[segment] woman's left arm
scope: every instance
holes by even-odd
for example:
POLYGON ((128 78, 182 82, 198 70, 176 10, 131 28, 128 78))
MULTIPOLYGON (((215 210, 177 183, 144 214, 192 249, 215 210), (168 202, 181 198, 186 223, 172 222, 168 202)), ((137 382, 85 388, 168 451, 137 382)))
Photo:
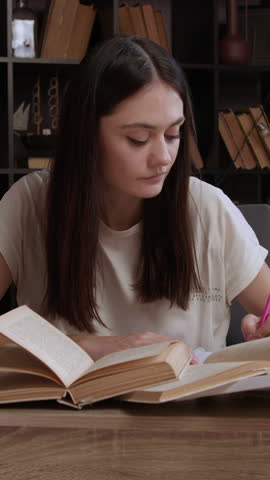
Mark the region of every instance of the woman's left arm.
POLYGON ((270 335, 270 316, 264 325, 264 326, 257 330, 257 326, 263 313, 267 299, 270 293, 270 269, 265 262, 263 266, 255 278, 236 298, 249 314, 245 316, 242 320, 241 326, 243 335, 246 340, 268 336, 270 335))

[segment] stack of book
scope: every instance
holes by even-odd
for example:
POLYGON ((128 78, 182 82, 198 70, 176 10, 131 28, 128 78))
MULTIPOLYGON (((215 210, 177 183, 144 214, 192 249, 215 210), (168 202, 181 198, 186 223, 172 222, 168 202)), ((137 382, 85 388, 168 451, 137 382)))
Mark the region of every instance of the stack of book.
POLYGON ((45 58, 76 59, 80 60, 85 56, 93 28, 94 22, 96 15, 96 9, 94 4, 83 4, 78 0, 51 0, 45 24, 42 41, 41 52, 40 57, 45 58))
POLYGON ((124 4, 119 7, 119 31, 123 34, 137 34, 148 38, 161 46, 170 52, 170 47, 162 13, 161 11, 155 10, 151 4, 146 4, 131 6, 126 5, 128 4, 124 4))
POLYGON ((262 168, 270 168, 270 123, 261 104, 256 106, 247 108, 245 112, 236 113, 231 110, 226 112, 219 112, 219 131, 233 163, 236 168, 248 169, 252 169, 257 167, 262 168))

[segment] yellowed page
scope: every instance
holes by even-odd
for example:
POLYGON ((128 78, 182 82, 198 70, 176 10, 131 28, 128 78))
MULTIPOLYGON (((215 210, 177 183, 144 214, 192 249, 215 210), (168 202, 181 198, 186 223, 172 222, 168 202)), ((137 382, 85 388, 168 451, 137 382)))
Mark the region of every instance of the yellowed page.
POLYGON ((105 356, 97 360, 93 366, 91 366, 90 370, 91 372, 99 369, 104 368, 118 364, 122 363, 131 362, 135 360, 142 359, 158 355, 164 351, 170 344, 170 342, 163 342, 155 344, 140 347, 136 347, 112 353, 105 356))
POLYGON ((261 360, 265 360, 270 361, 270 337, 260 339, 233 345, 220 350, 211 354, 205 361, 206 364, 211 363, 226 362, 235 361, 233 362, 242 361, 261 360))
POLYGON ((206 392, 218 387, 250 377, 259 375, 263 375, 270 372, 270 362, 268 362, 268 367, 264 366, 264 362, 225 362, 227 363, 194 365, 188 367, 184 372, 180 379, 162 384, 140 389, 123 396, 123 400, 134 401, 150 402, 158 403, 171 400, 183 400, 190 397, 200 397, 202 392, 206 392))
POLYGON ((48 378, 61 385, 63 384, 59 379, 45 364, 28 352, 15 344, 10 344, 0 348, 0 374, 2 373, 9 372, 26 373, 39 376, 48 378))
POLYGON ((94 362, 86 352, 68 337, 25 305, 8 312, 0 317, 0 332, 14 342, 28 351, 43 362, 56 374, 66 387, 73 383, 77 379, 85 373, 94 362))
POLYGON ((65 388, 58 385, 48 379, 35 376, 35 377, 27 374, 7 373, 0 373, 0 403, 7 403, 37 400, 41 400, 58 399, 65 396, 65 388))
MULTIPOLYGON (((161 392, 170 390, 177 387, 181 387, 200 380, 207 379, 212 376, 219 374, 226 371, 230 371, 233 367, 237 367, 243 365, 243 362, 228 362, 224 363, 195 365, 191 365, 187 367, 180 378, 174 381, 171 381, 164 384, 156 385, 143 390, 150 391, 161 392)), ((250 362, 246 362, 247 364, 250 362)), ((258 370, 261 371, 261 369, 258 370)))
POLYGON ((223 395, 245 391, 260 390, 270 389, 270 374, 260 375, 255 376, 246 378, 230 383, 221 385, 217 387, 211 388, 204 391, 195 393, 191 395, 187 395, 180 398, 179 400, 187 400, 218 395, 223 395))

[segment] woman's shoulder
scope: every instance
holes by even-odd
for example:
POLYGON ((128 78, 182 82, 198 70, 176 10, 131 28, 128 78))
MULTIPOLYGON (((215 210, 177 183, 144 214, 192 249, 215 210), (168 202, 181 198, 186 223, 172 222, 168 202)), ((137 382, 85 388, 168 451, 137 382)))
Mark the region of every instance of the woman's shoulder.
POLYGON ((209 211, 210 209, 212 216, 215 212, 220 213, 220 210, 233 210, 237 209, 231 200, 221 189, 195 177, 190 177, 189 190, 189 194, 190 200, 201 212, 202 210, 209 211))
POLYGON ((33 201, 38 195, 40 202, 46 195, 50 175, 50 171, 46 169, 46 170, 35 171, 23 176, 13 184, 9 190, 6 195, 10 197, 16 198, 18 195, 22 201, 27 198, 31 198, 33 201))
POLYGON ((238 208, 226 194, 222 190, 195 177, 190 177, 189 194, 189 204, 191 215, 195 223, 196 221, 208 231, 211 228, 216 228, 217 224, 219 227, 235 223, 242 223, 243 221, 242 216, 238 208))

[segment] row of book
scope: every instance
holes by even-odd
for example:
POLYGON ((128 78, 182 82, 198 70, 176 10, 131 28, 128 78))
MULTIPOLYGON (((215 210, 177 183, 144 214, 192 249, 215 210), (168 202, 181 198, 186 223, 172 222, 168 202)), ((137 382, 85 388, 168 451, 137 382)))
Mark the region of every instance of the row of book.
POLYGON ((248 169, 252 169, 257 167, 262 168, 270 168, 270 123, 261 104, 256 106, 247 108, 244 112, 237 113, 231 110, 219 113, 218 123, 221 136, 233 163, 236 168, 248 169))
POLYGON ((151 4, 140 4, 133 6, 129 6, 124 4, 119 7, 119 32, 125 34, 138 34, 150 39, 170 52, 170 47, 166 30, 165 24, 161 10, 155 10, 151 4))
MULTIPOLYGON (((42 35, 41 50, 40 57, 45 58, 82 59, 86 53, 93 30, 94 24, 96 17, 97 9, 92 1, 87 4, 83 4, 78 0, 51 0, 42 35)), ((125 34, 138 34, 146 37, 152 40, 166 49, 170 50, 168 38, 162 13, 160 10, 155 10, 151 4, 146 4, 131 6, 124 4, 118 8, 119 16, 119 32, 125 34)), ((103 14, 100 10, 100 21, 103 22, 103 14)), ((107 18, 104 14, 104 22, 107 18)))

